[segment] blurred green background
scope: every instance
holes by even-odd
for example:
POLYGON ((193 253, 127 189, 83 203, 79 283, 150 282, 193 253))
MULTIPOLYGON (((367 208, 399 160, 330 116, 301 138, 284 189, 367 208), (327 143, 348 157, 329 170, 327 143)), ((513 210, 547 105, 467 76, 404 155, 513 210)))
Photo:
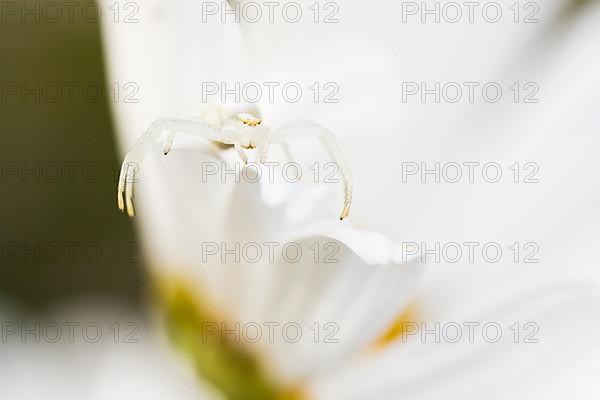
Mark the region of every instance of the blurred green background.
MULTIPOLYGON (((81 12, 75 12, 73 21, 64 15, 56 23, 42 17, 37 23, 34 16, 23 18, 9 15, 4 7, 0 28, 0 118, 2 129, 0 185, 0 239, 1 245, 0 296, 37 310, 82 294, 89 297, 104 296, 116 301, 138 305, 143 277, 140 261, 140 252, 135 243, 131 221, 117 210, 115 172, 118 166, 110 109, 113 94, 106 83, 102 55, 100 23, 82 17, 81 12)), ((26 2, 33 8, 41 2, 26 2)))

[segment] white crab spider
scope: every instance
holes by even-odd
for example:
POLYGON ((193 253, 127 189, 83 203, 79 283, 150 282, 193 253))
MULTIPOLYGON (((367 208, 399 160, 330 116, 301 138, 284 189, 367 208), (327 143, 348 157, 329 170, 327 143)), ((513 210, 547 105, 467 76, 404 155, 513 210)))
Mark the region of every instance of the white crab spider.
POLYGON ((202 114, 200 120, 191 120, 172 118, 165 118, 159 119, 152 123, 147 130, 136 142, 123 161, 119 179, 117 196, 119 209, 123 212, 126 208, 129 216, 133 217, 135 212, 133 201, 135 179, 126 179, 131 175, 135 174, 145 156, 154 144, 166 134, 163 150, 164 156, 169 153, 176 135, 185 134, 200 137, 223 147, 234 147, 240 157, 245 164, 249 161, 245 150, 254 149, 258 152, 258 162, 262 164, 266 161, 269 144, 276 143, 283 145, 284 149, 289 158, 288 141, 300 138, 319 138, 340 169, 344 191, 344 201, 340 217, 341 221, 348 216, 350 210, 352 198, 352 180, 350 170, 333 134, 328 130, 311 121, 299 122, 272 132, 264 125, 257 110, 248 110, 238 113, 220 106, 207 106, 207 110, 202 114))

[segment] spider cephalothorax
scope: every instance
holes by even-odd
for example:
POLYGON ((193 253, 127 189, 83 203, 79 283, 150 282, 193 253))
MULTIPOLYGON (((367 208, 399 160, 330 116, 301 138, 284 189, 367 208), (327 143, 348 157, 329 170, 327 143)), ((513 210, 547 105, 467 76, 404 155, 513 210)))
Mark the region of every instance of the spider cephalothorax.
MULTIPOLYGON (((225 136, 221 142, 225 144, 229 144, 235 146, 239 154, 239 148, 246 149, 255 149, 261 146, 266 146, 266 142, 268 138, 269 132, 268 128, 262 125, 262 119, 254 114, 246 112, 232 115, 223 121, 221 128, 225 136)), ((246 156, 240 154, 242 159, 247 162, 246 156)))
POLYGON ((185 134, 200 137, 226 147, 233 146, 243 162, 248 164, 247 150, 256 148, 259 164, 265 163, 269 145, 275 143, 283 145, 287 148, 288 142, 298 138, 319 138, 334 160, 338 165, 342 175, 344 190, 344 203, 340 217, 341 221, 349 215, 352 198, 352 182, 349 168, 333 134, 326 129, 310 121, 296 123, 272 132, 263 124, 257 110, 244 110, 244 112, 236 113, 224 107, 218 106, 207 106, 205 112, 197 119, 162 118, 153 122, 147 130, 136 142, 131 150, 126 156, 121 169, 118 188, 118 206, 122 211, 126 210, 130 216, 135 216, 133 201, 133 186, 136 179, 127 179, 128 175, 137 169, 151 146, 163 137, 163 133, 167 133, 163 149, 165 156, 169 153, 176 135, 185 134))

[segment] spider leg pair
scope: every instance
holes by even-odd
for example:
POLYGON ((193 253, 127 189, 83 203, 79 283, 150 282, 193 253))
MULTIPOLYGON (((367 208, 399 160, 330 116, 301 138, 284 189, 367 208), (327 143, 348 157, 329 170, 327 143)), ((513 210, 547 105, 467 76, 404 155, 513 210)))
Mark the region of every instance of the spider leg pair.
POLYGON ((164 132, 168 132, 167 140, 163 148, 163 154, 169 154, 176 133, 183 132, 189 135, 200 137, 210 141, 224 143, 225 139, 222 132, 202 122, 171 118, 164 118, 157 120, 151 124, 147 131, 136 141, 133 147, 126 155, 121 168, 118 185, 118 192, 117 194, 118 206, 121 211, 127 210, 128 215, 131 217, 135 216, 135 209, 133 201, 134 193, 134 185, 137 181, 137 174, 142 163, 145 157, 164 132))

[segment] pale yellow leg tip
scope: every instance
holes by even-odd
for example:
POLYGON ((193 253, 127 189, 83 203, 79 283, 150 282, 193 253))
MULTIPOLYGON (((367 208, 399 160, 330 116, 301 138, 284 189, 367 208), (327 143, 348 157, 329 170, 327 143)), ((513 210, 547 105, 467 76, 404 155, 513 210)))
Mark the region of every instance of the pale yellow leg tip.
POLYGON ((340 217, 340 221, 342 221, 346 218, 348 217, 350 210, 348 209, 344 209, 341 214, 340 217))

